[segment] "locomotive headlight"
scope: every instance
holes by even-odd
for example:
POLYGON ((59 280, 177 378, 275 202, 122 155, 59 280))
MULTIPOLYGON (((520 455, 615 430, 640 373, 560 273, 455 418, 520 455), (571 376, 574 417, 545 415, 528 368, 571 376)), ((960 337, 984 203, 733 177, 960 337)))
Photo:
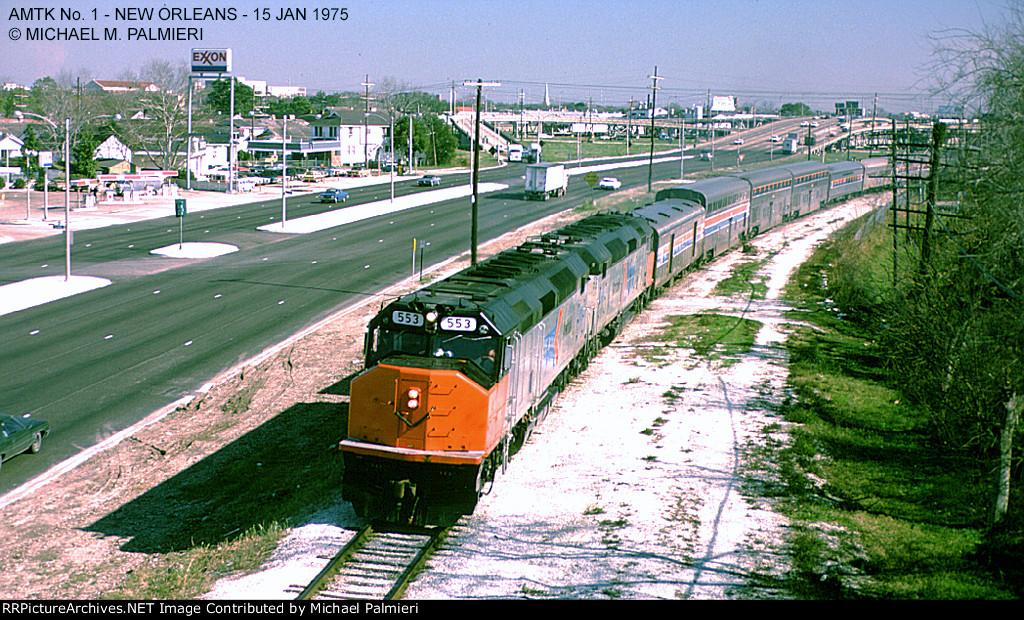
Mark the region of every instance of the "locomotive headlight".
POLYGON ((413 410, 417 408, 419 404, 420 394, 420 389, 413 387, 408 390, 407 395, 408 398, 407 403, 407 409, 413 410))
POLYGON ((426 315, 426 320, 430 323, 432 323, 436 321, 438 317, 438 313, 435 311, 429 311, 426 315))

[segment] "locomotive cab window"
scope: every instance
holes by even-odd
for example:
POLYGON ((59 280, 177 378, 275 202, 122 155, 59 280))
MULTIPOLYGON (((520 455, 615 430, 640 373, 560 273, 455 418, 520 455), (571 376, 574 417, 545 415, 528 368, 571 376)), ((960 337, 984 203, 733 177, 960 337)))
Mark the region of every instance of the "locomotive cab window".
POLYGON ((370 343, 370 350, 368 354, 368 363, 375 363, 389 356, 394 355, 426 356, 430 346, 430 335, 419 331, 393 330, 377 327, 371 334, 370 343))
POLYGON ((458 334, 456 335, 440 335, 435 337, 432 356, 464 360, 474 364, 485 372, 488 376, 492 376, 495 368, 495 361, 498 344, 493 338, 458 334))
POLYGON ((399 355, 426 358, 438 358, 467 361, 475 365, 489 377, 494 375, 498 343, 494 337, 455 333, 428 333, 423 331, 394 329, 378 327, 370 335, 367 356, 367 365, 372 365, 380 362, 391 356, 399 355))

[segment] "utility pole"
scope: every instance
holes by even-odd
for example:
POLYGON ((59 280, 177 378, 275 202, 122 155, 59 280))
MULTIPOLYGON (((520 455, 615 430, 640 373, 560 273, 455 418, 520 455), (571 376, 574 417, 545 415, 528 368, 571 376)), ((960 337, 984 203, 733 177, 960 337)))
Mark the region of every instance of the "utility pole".
POLYGON ((593 111, 592 96, 590 98, 588 104, 588 121, 590 125, 590 142, 593 143, 594 141, 593 111))
MULTIPOLYGON (((892 118, 891 125, 890 164, 892 172, 892 205, 891 209, 893 216, 892 226, 893 230, 893 262, 892 266, 893 288, 895 289, 898 283, 898 236, 897 232, 898 220, 898 212, 899 180, 897 154, 897 128, 895 118, 892 118)), ((865 173, 864 184, 866 185, 868 179, 865 173)))
POLYGON ((626 155, 629 156, 630 143, 632 130, 631 125, 633 106, 634 101, 632 97, 631 97, 629 105, 629 111, 627 115, 627 124, 626 147, 626 155))
POLYGON ((521 88, 519 95, 520 119, 516 134, 517 138, 522 139, 524 132, 524 103, 525 93, 521 88))
POLYGON ((924 274, 930 261, 931 250, 930 237, 933 225, 938 189, 938 176, 941 153, 941 145, 945 141, 947 126, 940 122, 933 125, 932 132, 931 149, 929 167, 929 178, 927 188, 925 223, 922 242, 920 272, 924 274))
POLYGON ((897 131, 896 121, 892 120, 892 144, 891 151, 893 187, 893 220, 891 225, 893 229, 893 286, 898 285, 897 272, 898 236, 900 230, 905 230, 908 236, 913 232, 921 233, 921 251, 918 271, 922 275, 926 275, 931 253, 931 235, 935 217, 969 219, 969 217, 953 213, 937 213, 936 208, 942 145, 946 138, 946 124, 934 123, 929 141, 914 140, 916 136, 908 121, 902 134, 897 131), (911 193, 916 190, 919 196, 922 188, 924 189, 924 210, 912 204, 911 193), (899 222, 899 214, 904 214, 904 223, 899 222), (922 214, 924 218, 923 225, 919 224, 922 214), (902 192, 903 204, 898 203, 902 192), (923 171, 927 165, 928 173, 923 171))
POLYGON ((652 89, 650 113, 651 115, 651 126, 650 147, 648 177, 648 192, 652 192, 653 170, 653 158, 655 134, 656 100, 656 92, 658 89, 657 82, 660 78, 657 74, 657 66, 655 66, 653 75, 649 76, 652 80, 652 89))
POLYGON ((364 102, 364 169, 368 167, 368 123, 369 101, 369 88, 375 84, 369 82, 368 74, 366 74, 365 81, 361 84, 365 87, 364 102))
POLYGON ((471 205, 471 264, 475 265, 477 261, 478 202, 478 185, 480 138, 480 116, 482 93, 482 86, 501 86, 496 82, 483 82, 480 78, 475 82, 464 82, 464 86, 476 86, 477 90, 476 98, 473 152, 473 171, 471 205))
POLYGON ((875 93, 873 100, 873 106, 871 127, 871 131, 869 141, 869 154, 873 153, 873 149, 877 141, 875 135, 875 124, 877 108, 877 93, 875 93))

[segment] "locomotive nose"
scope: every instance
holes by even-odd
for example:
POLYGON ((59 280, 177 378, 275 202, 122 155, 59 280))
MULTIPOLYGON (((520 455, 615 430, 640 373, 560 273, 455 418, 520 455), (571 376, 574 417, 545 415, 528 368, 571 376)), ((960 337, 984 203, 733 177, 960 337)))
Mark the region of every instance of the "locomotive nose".
POLYGON ((380 364, 352 381, 349 417, 349 439, 396 448, 441 453, 483 449, 485 432, 492 407, 488 393, 457 370, 402 367, 380 364))

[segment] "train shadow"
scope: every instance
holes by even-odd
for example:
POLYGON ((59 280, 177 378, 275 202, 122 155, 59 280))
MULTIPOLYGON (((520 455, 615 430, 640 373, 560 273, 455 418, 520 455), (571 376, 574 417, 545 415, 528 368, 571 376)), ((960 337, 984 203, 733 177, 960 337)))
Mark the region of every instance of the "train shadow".
POLYGON ((267 422, 84 528, 88 531, 127 539, 120 549, 127 552, 166 553, 229 541, 254 528, 279 524, 286 526, 295 525, 326 505, 339 500, 343 471, 343 459, 336 447, 347 425, 348 405, 331 403, 297 403, 267 422))
POLYGON ((358 371, 343 378, 337 382, 323 389, 318 393, 325 394, 345 396, 350 396, 351 381, 362 371, 358 371))

